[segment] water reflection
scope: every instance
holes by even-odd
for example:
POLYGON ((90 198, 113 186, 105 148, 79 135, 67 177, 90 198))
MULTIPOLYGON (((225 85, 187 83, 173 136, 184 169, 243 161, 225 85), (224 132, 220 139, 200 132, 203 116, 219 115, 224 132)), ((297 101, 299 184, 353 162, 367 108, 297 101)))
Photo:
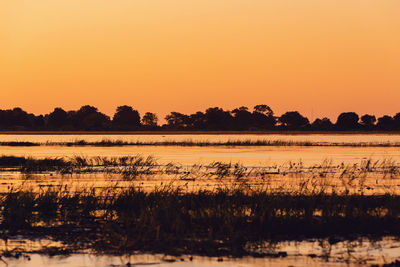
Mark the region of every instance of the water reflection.
MULTIPOLYGON (((51 157, 59 157, 70 158, 76 155, 91 157, 99 156, 116 157, 131 155, 155 156, 160 164, 165 165, 171 162, 179 163, 183 168, 197 164, 209 164, 215 161, 229 163, 238 162, 247 168, 271 166, 284 166, 293 163, 309 166, 320 164, 327 159, 334 165, 350 165, 369 158, 377 160, 390 159, 396 162, 400 162, 400 152, 399 148, 383 147, 161 147, 67 147, 48 146, 44 147, 0 147, 0 154, 38 158, 51 157)), ((187 256, 171 258, 160 255, 129 255, 122 257, 86 254, 78 254, 65 257, 52 257, 36 254, 29 254, 30 262, 25 258, 5 260, 12 266, 122 266, 132 265, 187 266, 318 266, 384 263, 392 262, 400 254, 399 243, 395 238, 387 238, 378 242, 367 240, 345 241, 341 240, 333 244, 326 240, 311 240, 300 242, 281 242, 272 246, 264 244, 258 246, 250 245, 253 249, 258 249, 262 251, 285 252, 288 256, 277 258, 252 258, 246 257, 238 259, 224 258, 220 262, 217 258, 211 257, 187 256)), ((0 172, 1 185, 0 190, 6 192, 12 187, 34 188, 39 191, 51 187, 61 187, 68 186, 72 191, 87 188, 100 189, 118 187, 124 188, 133 186, 149 190, 157 186, 173 183, 187 191, 195 191, 201 189, 212 189, 219 186, 241 184, 242 180, 230 177, 221 181, 215 178, 209 179, 182 179, 181 175, 163 175, 144 176, 130 180, 123 180, 119 174, 111 173, 86 173, 63 175, 55 172, 25 173, 5 169, 0 172)), ((140 141, 209 141, 222 142, 230 140, 258 140, 262 139, 277 140, 325 142, 400 142, 400 135, 165 135, 0 135, 0 141, 59 142, 69 142, 77 140, 98 141, 105 139, 133 142, 140 141)), ((351 174, 340 181, 329 176, 323 176, 316 171, 312 186, 333 188, 337 189, 343 187, 343 181, 348 182, 349 190, 357 190, 362 186, 367 194, 399 193, 400 187, 399 176, 386 180, 381 173, 369 173, 357 180, 351 180, 351 174)), ((274 188, 296 190, 310 178, 309 174, 284 172, 281 167, 278 175, 269 175, 263 179, 259 178, 244 179, 247 185, 274 188)), ((6 250, 18 248, 34 251, 42 247, 58 247, 60 243, 53 241, 31 241, 19 239, 8 241, 6 250)))
POLYGON ((154 156, 162 163, 167 163, 172 161, 184 164, 200 164, 209 163, 213 161, 234 162, 238 162, 252 166, 260 166, 268 164, 281 164, 290 160, 295 161, 301 160, 308 164, 321 162, 325 159, 331 159, 337 163, 343 162, 348 163, 356 162, 361 159, 370 158, 387 158, 400 159, 400 149, 395 147, 288 147, 164 147, 160 146, 154 147, 65 147, 48 146, 50 147, 0 147, 0 154, 4 155, 42 157, 58 157, 87 156, 91 157, 100 155, 103 156, 116 157, 140 154, 144 156, 154 156))
POLYGON ((365 143, 378 142, 400 142, 400 134, 226 134, 220 133, 222 134, 127 134, 129 135, 121 134, 62 134, 58 135, 40 134, 0 134, 0 142, 19 141, 46 143, 44 142, 71 142, 79 140, 84 140, 90 142, 96 142, 104 140, 108 140, 115 141, 120 140, 128 142, 135 142, 180 141, 188 141, 188 140, 196 142, 203 141, 223 142, 235 140, 241 141, 250 140, 252 141, 263 140, 303 141, 322 142, 344 143, 365 142, 365 143))
MULTIPOLYGON (((41 157, 67 157, 76 155, 89 156, 123 156, 140 154, 144 156, 152 155, 159 159, 161 163, 167 163, 173 161, 185 164, 205 164, 213 161, 236 162, 252 166, 260 166, 268 164, 281 164, 290 160, 295 161, 301 160, 307 164, 318 163, 326 159, 331 159, 337 163, 351 163, 366 158, 387 158, 400 159, 400 149, 396 147, 299 147, 293 146, 287 147, 283 146, 279 147, 190 147, 141 146, 109 147, 62 147, 56 146, 34 147, 5 147, 0 147, 0 154, 7 155, 41 157)), ((195 141, 203 141, 222 142, 232 140, 276 140, 301 141, 350 143, 365 142, 400 142, 400 135, 377 134, 351 135, 260 135, 188 135, 183 135, 0 135, 0 142, 11 141, 44 142, 69 142, 80 140, 91 142, 105 140, 120 140, 129 142, 182 141, 190 140, 195 141)))
MULTIPOLYGON (((3 258, 6 263, 10 266, 17 266, 21 267, 30 266, 54 266, 58 267, 69 266, 85 266, 89 267, 96 266, 175 266, 239 266, 247 267, 260 266, 356 266, 375 264, 381 264, 394 262, 400 253, 400 242, 396 239, 392 237, 387 237, 380 240, 359 239, 351 241, 340 241, 333 244, 327 240, 288 241, 271 244, 267 244, 259 245, 258 250, 271 251, 272 253, 280 252, 282 256, 274 257, 257 258, 251 257, 234 258, 226 257, 208 257, 192 255, 168 256, 161 254, 136 254, 119 256, 105 255, 97 255, 89 253, 84 254, 60 255, 51 256, 39 254, 36 252, 26 254, 18 259, 12 258, 3 258)), ((34 251, 44 245, 50 246, 51 245, 57 246, 57 243, 47 240, 30 241, 24 240, 10 241, 19 244, 18 248, 26 248, 34 251)), ((8 250, 13 246, 10 244, 8 250)))

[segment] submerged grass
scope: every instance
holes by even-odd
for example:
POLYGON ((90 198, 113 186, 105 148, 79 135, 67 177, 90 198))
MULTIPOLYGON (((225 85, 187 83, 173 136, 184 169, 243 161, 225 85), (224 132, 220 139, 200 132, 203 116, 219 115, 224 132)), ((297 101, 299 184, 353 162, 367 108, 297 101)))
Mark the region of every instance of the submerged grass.
POLYGON ((7 156, 5 155, 0 156, 0 171, 5 168, 8 172, 10 167, 23 173, 36 173, 54 171, 63 174, 83 173, 102 172, 107 172, 124 173, 130 170, 136 169, 138 171, 142 174, 150 174, 149 171, 144 171, 145 168, 149 169, 157 166, 154 158, 150 156, 146 157, 139 156, 141 155, 118 157, 103 157, 99 156, 95 157, 75 156, 67 158, 44 158, 38 159, 30 157, 7 156))
POLYGON ((29 157, 4 156, 0 156, 0 167, 18 167, 21 172, 32 172, 49 171, 53 171, 63 169, 70 164, 61 158, 51 158, 37 159, 29 157))
POLYGON ((26 147, 35 146, 39 146, 42 144, 33 142, 17 141, 11 141, 9 142, 0 142, 0 146, 19 146, 26 147))
POLYGON ((112 182, 122 182, 121 187, 131 186, 132 183, 150 190, 151 186, 174 182, 179 186, 185 187, 186 191, 197 191, 205 189, 211 189, 222 184, 240 185, 245 184, 254 189, 260 188, 265 190, 269 193, 281 192, 312 195, 316 192, 356 194, 381 194, 385 193, 398 194, 400 183, 400 164, 393 159, 387 158, 380 160, 365 159, 353 164, 335 164, 330 160, 325 160, 321 163, 307 166, 301 161, 289 161, 281 165, 245 166, 239 163, 214 162, 207 164, 184 165, 172 162, 165 164, 161 164, 152 156, 133 155, 121 157, 91 157, 77 156, 65 158, 47 158, 37 159, 28 157, 0 156, 0 173, 5 172, 9 175, 21 174, 18 180, 5 182, 1 189, 3 190, 17 184, 26 185, 41 182, 41 186, 58 186, 64 178, 95 183, 100 187, 106 187, 112 182))
POLYGON ((277 140, 231 140, 219 142, 205 141, 195 141, 191 140, 179 141, 138 141, 132 142, 120 140, 111 140, 103 139, 105 140, 91 142, 83 140, 78 140, 70 142, 50 142, 50 141, 42 143, 38 142, 21 142, 17 141, 7 142, 0 142, 0 146, 79 146, 94 146, 103 147, 126 146, 177 146, 200 147, 210 147, 214 146, 217 147, 221 146, 222 147, 226 146, 230 147, 235 146, 294 146, 317 147, 400 147, 400 142, 325 142, 303 141, 277 140))
POLYGON ((308 177, 331 178, 346 179, 367 177, 369 174, 377 175, 381 178, 400 178, 400 163, 390 158, 386 158, 379 160, 367 159, 363 159, 356 163, 346 164, 344 162, 334 164, 332 160, 325 160, 318 164, 308 165, 304 165, 302 161, 288 161, 279 165, 273 164, 258 166, 244 166, 243 164, 237 163, 215 161, 208 164, 202 164, 184 165, 172 162, 165 164, 160 164, 154 156, 143 156, 139 154, 135 155, 118 157, 105 157, 99 156, 93 157, 77 156, 62 158, 40 158, 9 156, 6 155, 0 156, 0 171, 5 169, 14 168, 14 170, 26 173, 53 171, 63 174, 94 173, 107 173, 122 174, 123 177, 128 179, 143 175, 147 176, 158 175, 174 175, 180 179, 217 179, 232 178, 238 180, 248 178, 259 178, 263 180, 272 177, 308 177))
POLYGON ((258 254, 245 249, 248 242, 275 241, 295 239, 336 237, 353 238, 365 236, 400 235, 400 196, 388 195, 377 195, 373 196, 328 194, 320 193, 309 196, 280 193, 271 194, 264 191, 250 190, 244 186, 233 188, 219 188, 214 191, 201 191, 194 193, 183 193, 180 189, 167 186, 160 188, 156 188, 151 192, 145 192, 133 187, 121 191, 114 188, 103 189, 100 193, 93 188, 88 188, 73 192, 66 187, 59 190, 49 189, 38 193, 30 190, 10 191, 0 195, 0 231, 3 239, 18 235, 30 238, 46 237, 65 243, 69 249, 77 250, 88 249, 102 253, 118 254, 131 253, 135 251, 175 254, 186 253, 208 255, 232 255, 237 256, 258 254))
POLYGON ((95 157, 47 158, 41 159, 7 156, 0 156, 0 168, 13 167, 22 172, 56 171, 62 174, 92 172, 116 173, 128 180, 141 176, 161 175, 175 175, 181 179, 213 179, 221 182, 211 190, 200 189, 196 191, 189 191, 182 187, 169 184, 146 191, 130 182, 125 186, 93 187, 71 188, 67 185, 36 188, 13 188, 0 194, 0 239, 6 240, 18 236, 29 239, 44 238, 62 242, 65 246, 62 251, 82 251, 88 249, 98 253, 115 254, 128 254, 137 251, 144 252, 174 254, 197 254, 211 256, 229 255, 234 256, 252 255, 257 256, 269 256, 248 248, 260 242, 276 242, 284 240, 301 240, 309 238, 327 238, 333 242, 342 238, 353 239, 363 237, 400 236, 400 196, 395 194, 355 194, 353 188, 361 185, 367 174, 376 173, 383 178, 398 178, 400 174, 400 165, 392 159, 376 160, 368 159, 352 165, 334 164, 328 160, 312 166, 304 166, 302 162, 288 162, 279 166, 247 167, 237 163, 214 162, 209 164, 185 166, 172 163, 162 165, 157 163, 156 158, 137 155, 125 157, 95 157), (271 175, 299 178, 302 186, 291 191, 271 190, 268 185, 271 175), (323 183, 336 176, 346 190, 327 191, 323 183), (248 177, 258 177, 263 181, 260 187, 254 188, 248 184, 248 177), (234 178, 237 183, 231 184, 224 178, 234 178))

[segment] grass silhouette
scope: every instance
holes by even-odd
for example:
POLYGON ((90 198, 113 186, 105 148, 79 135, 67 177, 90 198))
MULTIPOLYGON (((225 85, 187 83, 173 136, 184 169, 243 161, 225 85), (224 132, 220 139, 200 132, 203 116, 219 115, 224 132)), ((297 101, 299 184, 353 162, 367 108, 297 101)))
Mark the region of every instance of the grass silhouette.
POLYGON ((77 146, 75 147, 83 146, 106 147, 131 146, 166 146, 201 147, 217 147, 248 146, 289 146, 312 147, 400 147, 400 142, 324 142, 302 141, 278 140, 262 140, 231 140, 219 142, 207 141, 194 141, 190 140, 182 141, 141 141, 131 142, 120 140, 104 140, 91 142, 83 140, 79 140, 70 142, 50 142, 50 141, 41 143, 39 142, 20 142, 16 141, 8 142, 0 142, 0 146, 19 146, 23 147, 38 146, 77 146))

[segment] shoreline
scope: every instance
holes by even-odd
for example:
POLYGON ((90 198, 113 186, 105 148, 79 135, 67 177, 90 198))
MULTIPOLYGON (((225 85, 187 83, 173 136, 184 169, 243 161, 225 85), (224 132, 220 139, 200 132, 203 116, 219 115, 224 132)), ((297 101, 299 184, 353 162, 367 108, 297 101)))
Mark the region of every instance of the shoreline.
POLYGON ((0 131, 0 135, 400 135, 400 131, 0 131))

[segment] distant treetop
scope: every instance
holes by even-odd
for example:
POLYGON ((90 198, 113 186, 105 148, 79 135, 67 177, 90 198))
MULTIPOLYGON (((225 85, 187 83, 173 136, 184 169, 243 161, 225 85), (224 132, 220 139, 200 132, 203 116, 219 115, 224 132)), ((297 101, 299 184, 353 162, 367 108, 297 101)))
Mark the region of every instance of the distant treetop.
POLYGON ((192 114, 186 114, 173 111, 165 117, 166 124, 160 125, 156 113, 147 112, 141 117, 139 112, 131 106, 123 105, 117 108, 112 118, 101 112, 95 106, 86 105, 77 110, 66 111, 60 107, 56 107, 51 113, 42 115, 36 115, 29 113, 18 107, 6 110, 0 110, 0 131, 108 131, 173 130, 178 131, 182 130, 199 131, 260 131, 264 130, 279 131, 372 131, 400 131, 400 112, 392 116, 387 115, 377 118, 369 113, 361 116, 354 112, 343 112, 337 118, 336 123, 332 123, 329 118, 317 118, 311 124, 308 118, 296 111, 289 111, 279 116, 275 116, 273 111, 267 104, 255 105, 252 110, 245 106, 241 106, 228 111, 218 107, 211 107, 204 111, 198 111, 192 114))

